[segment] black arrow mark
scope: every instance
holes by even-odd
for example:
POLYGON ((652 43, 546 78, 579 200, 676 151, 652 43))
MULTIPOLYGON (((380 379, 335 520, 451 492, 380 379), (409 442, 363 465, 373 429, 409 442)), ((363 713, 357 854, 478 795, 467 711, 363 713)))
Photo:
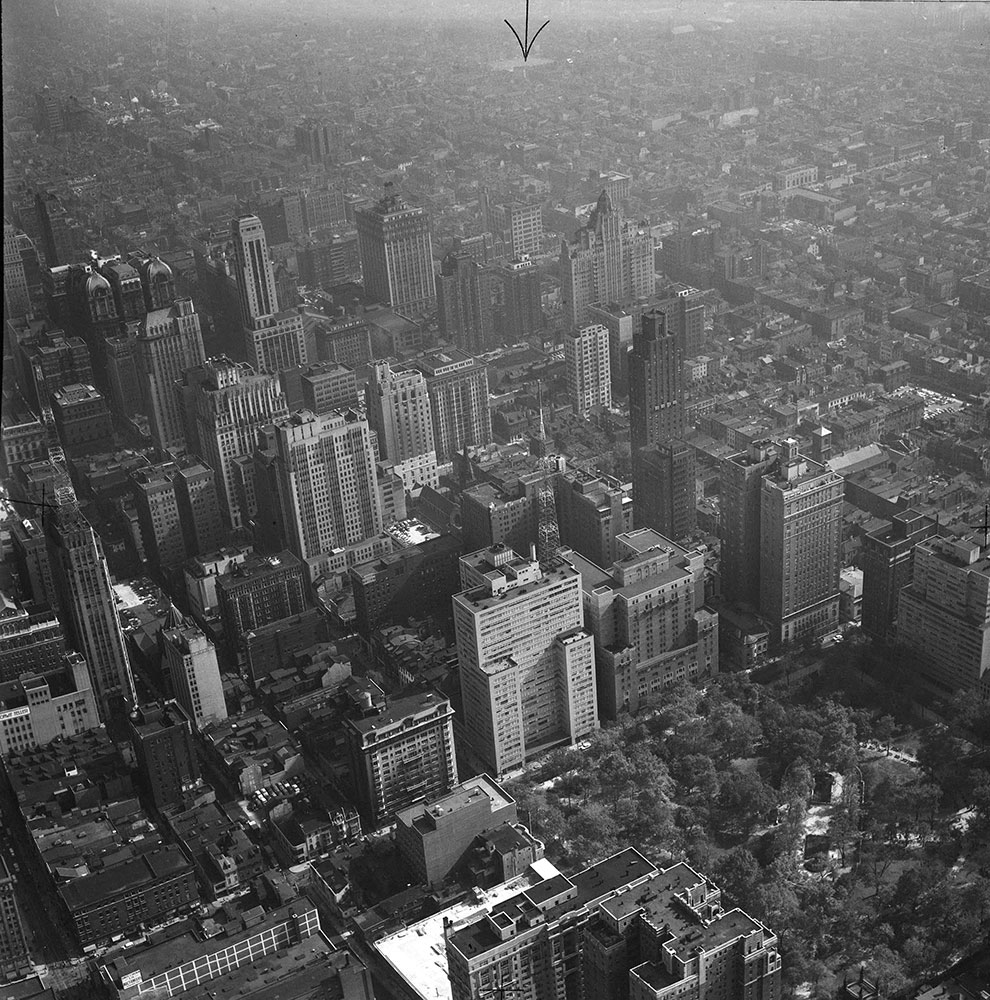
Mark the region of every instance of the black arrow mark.
POLYGON ((536 39, 549 22, 549 19, 538 29, 534 35, 532 40, 529 39, 529 14, 530 0, 526 0, 525 31, 525 43, 511 23, 506 18, 505 23, 510 27, 520 47, 524 61, 528 61, 528 56, 536 39))

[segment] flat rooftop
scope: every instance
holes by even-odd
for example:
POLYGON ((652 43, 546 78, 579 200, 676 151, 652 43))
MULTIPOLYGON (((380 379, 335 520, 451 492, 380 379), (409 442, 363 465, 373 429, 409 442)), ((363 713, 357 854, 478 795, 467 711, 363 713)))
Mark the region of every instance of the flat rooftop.
MULTIPOLYGON (((146 947, 139 946, 113 955, 107 966, 122 975, 140 969, 143 980, 147 981, 167 971, 206 955, 212 954, 248 937, 254 936, 287 920, 294 910, 315 908, 315 904, 304 894, 285 905, 265 914, 263 919, 245 928, 247 912, 236 912, 226 926, 226 932, 211 938, 202 939, 190 932, 146 947)), ((253 978, 258 978, 259 965, 271 964, 269 960, 276 956, 267 957, 249 965, 254 971, 253 978)), ((319 934, 301 943, 319 940, 325 945, 319 934)), ((217 992, 217 996, 225 995, 217 992)))
MULTIPOLYGON (((559 874, 534 887, 532 892, 523 891, 499 903, 490 910, 492 914, 517 912, 574 886, 576 894, 545 911, 545 918, 548 923, 565 913, 587 906, 590 902, 615 892, 625 885, 658 871, 657 867, 634 848, 628 848, 568 878, 559 874)), ((486 920, 479 919, 451 935, 451 943, 468 958, 482 954, 502 942, 486 920)))
POLYGON ((453 927, 474 920, 505 900, 536 884, 560 874, 550 861, 543 859, 530 866, 525 873, 488 891, 476 890, 473 897, 381 939, 372 945, 398 974, 422 1000, 452 1000, 444 938, 444 917, 449 918, 453 927))

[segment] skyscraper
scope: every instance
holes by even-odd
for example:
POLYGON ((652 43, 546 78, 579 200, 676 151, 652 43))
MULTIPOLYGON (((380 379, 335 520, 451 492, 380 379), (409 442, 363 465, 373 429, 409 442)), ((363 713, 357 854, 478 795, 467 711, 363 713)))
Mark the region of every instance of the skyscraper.
POLYGON ((937 520, 910 507, 894 515, 890 522, 863 535, 862 542, 863 597, 862 604, 862 627, 864 632, 881 639, 893 638, 900 591, 912 581, 914 546, 937 533, 937 520))
POLYGON ((150 798, 158 808, 182 802, 184 792, 199 780, 200 774, 192 738, 190 721, 177 708, 174 702, 150 703, 135 709, 130 718, 131 738, 138 767, 146 790, 150 798))
POLYGON ((643 447, 682 438, 686 431, 681 360, 676 338, 667 328, 665 314, 652 309, 642 315, 640 329, 634 333, 632 350, 629 356, 630 439, 633 455, 643 447))
POLYGON ((990 547, 982 530, 978 529, 958 537, 931 537, 915 545, 912 579, 899 595, 896 634, 898 641, 911 649, 920 660, 923 678, 933 690, 946 697, 964 690, 985 703, 990 697, 990 547))
POLYGON ((438 319, 441 335, 465 351, 481 353, 495 345, 494 272, 465 253, 450 252, 444 257, 436 281, 438 301, 438 319))
POLYGON ((495 279, 495 332, 498 343, 519 343, 543 330, 544 326, 541 298, 541 278, 539 269, 533 261, 526 257, 489 265, 489 271, 495 279))
POLYGON ((446 352, 436 351, 429 353, 412 363, 425 375, 432 419, 434 440, 438 461, 448 461, 468 445, 483 446, 492 441, 491 416, 489 406, 488 370, 486 365, 462 351, 451 350, 446 352))
POLYGON ((760 501, 760 613, 770 626, 770 641, 774 645, 825 633, 839 622, 839 574, 841 566, 843 479, 827 467, 798 454, 798 442, 791 437, 781 442, 780 467, 762 477, 760 501))
POLYGON ((305 410, 274 420, 275 480, 279 494, 277 507, 285 521, 283 532, 289 548, 304 562, 334 550, 352 545, 380 532, 383 526, 380 494, 378 490, 374 450, 368 423, 350 411, 318 415, 305 410))
POLYGON ((35 200, 36 212, 41 231, 45 263, 48 268, 69 264, 75 257, 75 243, 65 210, 58 196, 50 192, 37 192, 35 200))
POLYGON ((243 216, 232 221, 231 228, 236 266, 236 277, 242 320, 250 361, 257 371, 275 373, 307 362, 307 350, 302 316, 293 309, 280 311, 276 288, 274 268, 269 258, 264 228, 257 216, 243 216))
POLYGON ((589 320, 588 307, 600 303, 623 302, 653 295, 654 288, 653 248, 650 236, 623 222, 619 209, 615 207, 607 193, 603 191, 586 225, 577 231, 574 243, 562 242, 560 259, 565 320, 569 328, 585 325, 589 320))
POLYGON ((185 451, 185 421, 182 410, 182 401, 175 384, 185 370, 203 363, 205 356, 199 319, 191 299, 181 298, 167 308, 156 309, 147 313, 142 320, 135 343, 135 360, 145 412, 148 416, 153 443, 162 451, 185 451))
POLYGON ((227 522, 234 529, 242 526, 246 512, 242 510, 234 485, 233 466, 235 459, 253 454, 260 427, 288 413, 277 375, 255 372, 250 365, 223 357, 209 359, 201 365, 187 370, 183 376, 182 391, 187 421, 187 440, 191 450, 199 454, 216 473, 220 503, 227 522))
POLYGON ((56 508, 48 513, 45 523, 53 581, 68 642, 85 658, 89 667, 92 686, 98 702, 101 717, 105 722, 122 699, 131 705, 136 703, 135 689, 116 606, 116 601, 100 538, 83 515, 66 477, 56 494, 56 508))
POLYGON ((410 491, 416 483, 435 487, 439 483, 431 404, 425 377, 421 371, 413 369, 394 370, 388 361, 375 361, 365 391, 368 422, 377 435, 380 457, 391 465, 410 491))
POLYGON ((762 479, 777 464, 777 448, 768 440, 752 442, 748 451, 727 457, 720 465, 721 499, 721 592, 725 602, 739 606, 746 605, 753 611, 759 606, 760 579, 761 527, 760 508, 762 479))
POLYGON ((391 698, 380 712, 346 720, 345 731, 348 744, 352 777, 362 813, 373 828, 391 821, 397 811, 424 799, 431 800, 449 792, 458 780, 453 734, 453 712, 448 699, 433 691, 418 691, 391 698))
POLYGON ((29 313, 31 306, 28 285, 24 262, 18 243, 17 232, 13 225, 4 221, 3 263, 4 261, 3 286, 4 320, 19 317, 29 313))
POLYGON ((429 217, 423 209, 408 207, 394 191, 389 181, 385 186, 385 195, 378 203, 355 213, 365 290, 369 295, 400 313, 413 315, 430 312, 436 305, 433 259, 429 217))
POLYGON ((181 567, 187 555, 183 534, 179 506, 173 481, 176 471, 175 463, 167 462, 135 470, 131 475, 132 493, 138 515, 138 521, 147 560, 156 576, 167 577, 181 567))
POLYGON ((634 521, 637 527, 651 528, 668 538, 680 541, 691 535, 696 524, 695 451, 682 440, 672 441, 641 449, 637 454, 634 466, 634 521))
POLYGON ((206 722, 225 719, 228 714, 214 645, 191 619, 184 620, 173 610, 173 614, 165 622, 160 633, 160 643, 163 655, 163 668, 175 697, 195 727, 200 730, 206 722))
POLYGON ((562 555, 581 575, 587 626, 595 637, 600 717, 613 719, 623 711, 635 712, 648 703, 661 698, 666 687, 682 680, 696 681, 718 671, 718 626, 716 613, 704 607, 704 554, 698 549, 686 549, 648 527, 616 536, 617 557, 607 570, 571 550, 562 555))
POLYGON ((542 248, 543 231, 542 208, 539 203, 525 204, 517 202, 491 203, 486 195, 483 200, 485 211, 484 225, 485 229, 501 239, 509 255, 516 258, 522 255, 539 254, 542 248))
POLYGON ((223 540, 223 528, 219 506, 215 471, 196 458, 187 458, 180 461, 173 479, 187 557, 212 552, 219 548, 223 540))
POLYGON ((564 338, 564 353, 568 393, 576 414, 586 416, 596 406, 610 408, 612 404, 608 329, 600 324, 593 324, 569 331, 564 338))
POLYGON ((520 765, 536 750, 557 744, 573 743, 594 731, 598 725, 593 636, 585 632, 580 573, 561 560, 544 571, 534 557, 523 558, 501 545, 462 557, 461 581, 464 591, 454 596, 454 614, 465 731, 474 752, 497 775, 520 765))

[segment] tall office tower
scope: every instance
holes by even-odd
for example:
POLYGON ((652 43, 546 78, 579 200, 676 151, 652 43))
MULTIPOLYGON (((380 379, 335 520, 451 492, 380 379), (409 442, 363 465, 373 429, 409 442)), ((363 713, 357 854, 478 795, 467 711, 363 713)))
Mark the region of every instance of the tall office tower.
POLYGON ((492 441, 491 418, 489 407, 488 367, 459 349, 445 352, 437 351, 428 353, 412 363, 425 375, 433 426, 433 435, 438 461, 448 461, 468 445, 484 446, 492 441))
POLYGON ((564 338, 564 353, 567 388, 575 413, 586 417, 595 406, 610 408, 612 404, 608 329, 600 324, 593 324, 568 332, 564 338))
POLYGON ((633 502, 630 484, 598 472, 592 473, 573 468, 560 475, 555 484, 556 504, 561 542, 567 547, 575 550, 597 565, 608 566, 617 558, 616 536, 633 529, 633 502))
POLYGON ((633 336, 633 348, 629 356, 630 439, 633 455, 640 448, 683 438, 686 432, 681 357, 675 336, 667 329, 665 314, 652 310, 643 314, 640 328, 633 336))
POLYGON ((57 95, 46 85, 36 95, 36 106, 38 130, 55 132, 62 131, 65 127, 61 101, 57 95))
POLYGON ((189 557, 215 551, 222 545, 224 534, 218 499, 215 471, 196 458, 189 457, 179 461, 173 480, 186 553, 189 557))
POLYGON ((103 343, 103 362, 109 405, 114 416, 125 423, 143 409, 142 391, 136 361, 138 323, 132 321, 121 335, 107 337, 103 343))
POLYGON ((4 260, 3 289, 4 320, 23 316, 31 311, 31 302, 24 262, 18 243, 17 232, 12 224, 5 222, 4 227, 3 262, 4 260))
POLYGON ((665 688, 683 679, 693 681, 710 675, 718 670, 718 621, 716 613, 704 607, 705 576, 704 553, 698 549, 683 548, 652 529, 642 528, 616 536, 617 557, 607 570, 571 550, 562 555, 581 575, 587 627, 595 637, 600 716, 611 720, 624 711, 634 712, 662 696, 665 688))
POLYGON ((495 345, 494 276, 492 271, 466 254, 450 252, 443 258, 437 282, 438 318, 441 336, 467 352, 484 352, 495 345))
POLYGON ((236 266, 236 279, 243 325, 250 362, 257 371, 274 373, 308 362, 303 317, 293 310, 279 311, 274 269, 269 257, 264 228, 257 216, 243 216, 232 221, 231 230, 236 266))
POLYGON ((139 271, 131 264, 117 257, 104 260, 100 263, 99 272, 107 279, 110 284, 119 316, 126 321, 140 320, 147 312, 143 286, 139 271))
POLYGON ((192 299, 180 298, 169 307, 148 312, 141 322, 135 344, 136 365, 145 412, 148 416, 153 443, 163 452, 185 450, 185 419, 182 409, 182 400, 174 385, 184 371, 202 363, 205 355, 199 320, 192 299))
POLYGON ((163 578, 167 578, 181 567, 187 555, 183 534, 179 506, 173 481, 176 471, 174 462, 167 462, 138 469, 131 473, 131 484, 145 555, 153 573, 163 578))
POLYGON ((727 1000, 764 1000, 781 995, 781 962, 776 934, 740 909, 724 910, 719 888, 683 861, 661 870, 630 847, 569 877, 559 872, 505 900, 445 936, 452 1000, 482 1000, 496 984, 509 983, 525 1000, 568 1000, 575 996, 637 1000, 720 998, 727 1000))
POLYGON ((308 562, 336 549, 344 548, 379 533, 383 527, 380 495, 378 490, 374 448, 368 423, 353 413, 331 412, 320 416, 305 410, 274 420, 275 477, 278 494, 277 508, 284 519, 283 533, 288 546, 299 559, 308 562))
POLYGON ((276 374, 256 373, 249 365, 221 357, 210 359, 195 368, 189 369, 183 374, 182 391, 187 417, 187 445, 215 471, 222 509, 226 522, 233 528, 242 527, 244 515, 234 487, 233 466, 235 459, 253 454, 259 428, 288 413, 276 374))
POLYGON ((652 295, 654 290, 654 274, 652 241, 650 235, 622 222, 621 214, 603 190, 586 226, 578 230, 574 243, 562 242, 560 258, 565 321, 570 328, 585 325, 589 320, 588 308, 596 304, 634 300, 652 295))
POLYGON ((525 258, 512 260, 490 265, 488 269, 495 279, 495 332, 498 343, 519 343, 541 332, 544 327, 541 297, 541 282, 539 269, 532 260, 525 258))
POLYGON ((899 594, 912 581, 914 549, 917 544, 937 534, 938 520, 911 507, 896 514, 887 524, 866 533, 862 539, 863 596, 862 605, 862 629, 876 638, 887 639, 894 638, 899 594))
POLYGON ((755 610, 759 606, 761 537, 760 501, 763 477, 771 473, 778 461, 778 450, 768 439, 752 443, 747 451, 727 457, 720 463, 721 501, 721 594, 727 603, 755 610))
POLYGON ((453 603, 465 732, 476 754, 496 776, 525 763, 528 755, 555 744, 574 743, 598 728, 594 640, 584 628, 580 573, 562 561, 544 571, 533 555, 524 559, 502 545, 461 557, 461 580, 464 591, 454 596, 453 603))
POLYGON ((416 483, 435 487, 439 482, 431 405, 425 375, 416 369, 393 370, 388 361, 374 361, 365 393, 368 422, 377 435, 380 457, 391 465, 410 491, 416 483))
POLYGON ((75 258, 75 242, 65 210, 58 196, 50 192, 37 192, 35 200, 36 213, 41 228, 42 244, 46 267, 50 268, 68 264, 75 258))
POLYGON ((428 313, 436 306, 436 298, 429 216, 423 209, 408 207, 394 191, 391 182, 386 182, 386 196, 375 205, 356 212, 359 247, 366 293, 376 300, 390 306, 394 311, 409 315, 428 313))
POLYGON ((691 535, 696 525, 695 451, 684 442, 675 440, 640 450, 634 467, 635 523, 637 527, 652 528, 669 538, 680 541, 691 535))
POLYGON ((200 773, 192 737, 190 720, 180 711, 174 702, 159 703, 153 702, 134 708, 129 721, 130 734, 138 769, 146 791, 157 808, 182 803, 183 793, 199 781, 200 773))
POLYGON ((45 523, 53 581, 64 627, 70 645, 83 655, 89 667, 92 686, 98 701, 101 719, 108 721, 121 699, 130 705, 136 704, 135 689, 116 606, 116 601, 100 538, 83 515, 66 476, 56 492, 55 509, 48 512, 45 523))
POLYGON ((782 441, 779 470, 763 477, 760 498, 760 613, 770 626, 770 640, 773 645, 827 632, 839 622, 839 574, 841 566, 843 479, 827 467, 798 454, 798 442, 791 437, 782 441))
POLYGON ((523 255, 537 254, 541 253, 543 236, 542 206, 538 203, 528 205, 517 202, 498 204, 489 203, 487 195, 484 199, 485 215, 485 229, 500 238, 512 257, 517 258, 523 255))
POLYGON ((198 626, 190 619, 183 620, 175 609, 163 625, 160 634, 160 644, 163 655, 163 670, 168 678, 172 693, 196 728, 201 729, 207 722, 224 719, 228 716, 215 647, 198 626))
POLYGON ((682 359, 694 357, 701 353, 704 347, 706 310, 702 295, 697 289, 684 287, 652 304, 651 309, 664 315, 666 319, 666 330, 675 336, 682 359))
POLYGON ((453 734, 453 711, 447 698, 434 691, 417 691, 389 698, 381 712, 345 720, 345 729, 352 776, 361 812, 372 829, 392 821, 396 812, 418 801, 431 800, 448 793, 458 781, 453 734))
POLYGON ((0 853, 0 981, 23 978, 31 972, 32 962, 16 899, 14 878, 7 867, 5 857, 0 853))
POLYGON ((171 268, 157 256, 153 256, 138 262, 138 269, 141 279, 146 311, 150 312, 156 310, 169 308, 176 297, 174 278, 171 268))
POLYGON ((990 545, 986 544, 987 536, 981 528, 961 537, 934 537, 918 542, 915 548, 911 583, 900 592, 897 614, 896 638, 920 659, 923 679, 943 697, 966 691, 986 702, 990 696, 990 545))
POLYGON ((89 264, 69 266, 66 271, 65 294, 67 313, 65 320, 69 332, 82 336, 89 347, 96 387, 102 391, 108 388, 108 380, 106 343, 109 339, 123 335, 126 330, 126 323, 120 316, 110 283, 99 271, 99 260, 94 254, 89 264))

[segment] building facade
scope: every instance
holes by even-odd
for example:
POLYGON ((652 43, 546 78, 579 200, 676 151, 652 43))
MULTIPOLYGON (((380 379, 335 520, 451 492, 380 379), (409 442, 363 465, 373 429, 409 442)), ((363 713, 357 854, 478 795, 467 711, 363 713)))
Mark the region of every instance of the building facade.
POLYGON ((916 543, 911 581, 899 594, 896 635, 898 641, 911 649, 921 662, 923 679, 940 695, 949 696, 961 691, 971 692, 985 701, 990 697, 990 549, 981 530, 958 537, 932 537, 916 543))
POLYGON ((839 580, 841 565, 843 479, 826 466, 798 454, 798 441, 788 437, 781 444, 780 464, 776 473, 762 477, 760 503, 760 613, 770 626, 772 646, 826 633, 839 623, 839 580))
POLYGON ((912 582, 914 549, 917 544, 937 534, 936 520, 910 507, 894 515, 890 522, 865 534, 862 540, 863 593, 862 598, 862 629, 876 638, 889 639, 894 637, 898 608, 898 601, 901 590, 912 582))
POLYGON ((274 421, 275 478, 279 495, 277 505, 284 519, 284 534, 288 547, 306 563, 332 550, 349 546, 381 532, 383 523, 374 452, 369 424, 351 411, 345 413, 333 411, 319 416, 304 410, 274 421))
POLYGON ((89 669, 91 685, 98 702, 101 719, 107 721, 121 701, 133 705, 136 699, 135 688, 116 605, 116 600, 100 537, 84 517, 70 487, 66 485, 59 490, 56 509, 48 513, 45 526, 52 575, 63 624, 69 644, 82 654, 89 669))
POLYGON ((572 329, 589 323, 589 306, 601 303, 630 301, 653 295, 655 281, 652 240, 649 235, 623 222, 621 213, 604 190, 597 202, 586 226, 579 228, 574 243, 562 242, 560 258, 564 312, 567 327, 572 329))
POLYGON ((163 625, 159 640, 163 655, 163 670, 168 678, 172 693, 194 726, 200 730, 207 722, 227 718, 227 710, 215 647, 202 630, 189 619, 163 625))
POLYGON ((780 995, 781 962, 774 933, 739 909, 724 910, 718 886, 683 862, 661 870, 631 847, 570 877, 558 873, 495 905, 490 911, 445 935, 452 1000, 478 1000, 507 981, 524 1000, 566 1000, 579 996, 604 997, 627 996, 632 1000, 703 1000, 714 996, 731 1000, 769 1000, 780 995))
POLYGON ((380 712, 346 720, 345 725, 353 780, 362 814, 373 828, 391 821, 395 813, 418 801, 447 794, 458 781, 453 735, 453 712, 448 699, 434 691, 419 691, 389 698, 380 712))
POLYGON ((462 592, 454 596, 454 615, 466 738, 478 756, 497 776, 526 761, 528 754, 551 745, 577 742, 598 728, 598 716, 593 638, 584 628, 580 573, 560 559, 544 572, 533 553, 527 560, 501 544, 461 558, 462 592))
POLYGON ((365 391, 368 422, 377 435, 380 458, 388 462, 410 491, 417 484, 435 487, 439 484, 431 402, 425 375, 421 371, 413 369, 394 370, 388 361, 375 361, 365 391))
POLYGON ((199 318, 195 311, 192 300, 182 298, 169 307, 148 312, 142 319, 134 345, 135 362, 143 405, 148 417, 153 442, 161 451, 185 450, 185 422, 182 410, 182 399, 174 384, 185 369, 201 364, 205 358, 199 318))
POLYGON ((433 427, 433 437, 438 462, 448 461, 467 446, 484 446, 492 441, 491 416, 489 406, 488 370, 486 365, 460 350, 430 352, 413 363, 425 375, 433 427))
POLYGON ((612 402, 611 383, 611 369, 609 357, 609 336, 607 328, 601 324, 592 324, 567 332, 564 337, 564 354, 567 390, 575 413, 585 417, 596 407, 611 408, 612 402))
POLYGON ((408 207, 387 182, 385 197, 373 206, 356 212, 358 240, 365 290, 370 296, 401 314, 415 315, 429 312, 436 307, 436 297, 429 215, 421 208, 408 207))
POLYGON ((187 442, 196 442, 191 448, 216 472, 220 505, 227 524, 233 528, 242 527, 249 513, 244 510, 235 488, 234 463, 236 459, 251 456, 256 445, 258 429, 289 412, 276 375, 256 372, 250 365, 222 357, 209 359, 202 364, 185 372, 182 389, 187 420, 187 442))
POLYGON ((572 551, 563 555, 581 574, 587 628, 594 634, 598 672, 599 708, 602 718, 614 719, 622 711, 634 711, 661 697, 665 688, 680 681, 696 681, 718 670, 718 615, 704 606, 704 556, 698 549, 685 549, 651 529, 639 529, 617 537, 618 557, 607 571, 572 551))

